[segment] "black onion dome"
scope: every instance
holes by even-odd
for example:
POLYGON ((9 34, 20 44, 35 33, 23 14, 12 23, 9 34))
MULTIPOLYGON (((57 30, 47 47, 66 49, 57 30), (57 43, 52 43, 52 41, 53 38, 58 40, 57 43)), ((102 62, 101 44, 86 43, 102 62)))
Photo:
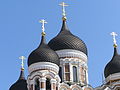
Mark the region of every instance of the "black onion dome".
POLYGON ((27 88, 27 84, 26 80, 24 76, 24 72, 25 71, 21 70, 20 76, 18 80, 15 82, 17 83, 15 83, 11 86, 9 90, 29 90, 27 88))
POLYGON ((106 78, 110 75, 115 73, 119 73, 120 71, 120 56, 117 51, 117 48, 115 46, 114 50, 114 54, 111 61, 107 64, 105 68, 104 73, 105 78, 106 78))
POLYGON ((50 41, 48 44, 52 50, 53 49, 55 51, 65 49, 73 49, 78 50, 86 54, 87 56, 87 49, 85 43, 78 37, 72 34, 67 27, 66 22, 67 21, 63 20, 63 24, 61 30, 59 34, 51 40, 50 41))
POLYGON ((45 36, 42 36, 41 42, 38 48, 33 51, 29 56, 28 59, 28 66, 29 66, 34 63, 41 62, 51 62, 56 64, 59 65, 59 58, 56 52, 51 49, 50 48, 46 43, 45 38, 45 36))

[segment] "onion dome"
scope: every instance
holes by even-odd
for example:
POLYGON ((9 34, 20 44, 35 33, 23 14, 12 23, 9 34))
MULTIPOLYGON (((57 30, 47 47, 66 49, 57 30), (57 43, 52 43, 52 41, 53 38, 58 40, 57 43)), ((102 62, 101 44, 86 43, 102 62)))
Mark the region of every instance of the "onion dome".
POLYGON ((118 53, 117 49, 117 45, 116 41, 117 43, 116 38, 117 34, 114 32, 111 33, 112 37, 113 35, 113 40, 114 46, 113 44, 114 48, 114 52, 113 56, 111 60, 106 66, 104 70, 104 75, 106 79, 109 75, 113 74, 118 73, 120 72, 120 55, 118 53))
MULTIPOLYGON (((59 58, 56 52, 51 49, 50 48, 46 43, 45 37, 44 26, 43 24, 42 29, 43 30, 42 35, 41 42, 38 48, 36 49, 29 55, 28 60, 28 66, 30 66, 32 64, 40 62, 49 62, 54 63, 58 65, 59 65, 60 61, 59 63, 59 58)), ((45 20, 41 20, 41 21, 44 25, 45 21, 45 20)))
POLYGON ((105 78, 106 78, 110 75, 116 73, 120 73, 120 56, 117 51, 117 47, 114 47, 114 53, 112 59, 106 66, 104 72, 105 78))
POLYGON ((19 78, 16 82, 17 83, 15 83, 11 86, 9 90, 29 90, 27 88, 27 84, 26 80, 24 76, 24 71, 25 70, 21 69, 20 77, 19 78))
POLYGON ((66 49, 71 49, 78 50, 82 52, 87 55, 87 48, 84 42, 78 37, 72 34, 69 30, 66 24, 66 18, 63 17, 63 22, 61 30, 58 35, 51 40, 50 41, 48 44, 52 50, 53 49, 54 51, 66 49))

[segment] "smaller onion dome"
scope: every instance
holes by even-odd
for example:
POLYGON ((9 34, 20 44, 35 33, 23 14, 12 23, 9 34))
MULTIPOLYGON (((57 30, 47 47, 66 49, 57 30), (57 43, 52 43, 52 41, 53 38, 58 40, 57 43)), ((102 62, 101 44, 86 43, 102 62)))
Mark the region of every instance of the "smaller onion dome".
POLYGON ((118 46, 114 47, 114 53, 111 61, 107 64, 105 68, 104 73, 105 78, 106 78, 110 75, 116 73, 120 73, 120 56, 117 51, 117 47, 118 46))
POLYGON ((21 69, 20 77, 19 78, 16 82, 17 83, 15 83, 11 86, 9 90, 29 90, 27 88, 27 84, 26 80, 24 76, 24 71, 25 70, 21 69))
POLYGON ((78 37, 72 34, 69 30, 66 24, 66 18, 63 18, 63 22, 61 30, 58 35, 51 40, 50 40, 48 44, 52 50, 53 49, 54 51, 66 49, 71 49, 78 50, 82 52, 87 55, 87 48, 84 42, 78 37))
POLYGON ((36 49, 29 55, 28 60, 28 66, 30 66, 32 64, 39 62, 51 62, 56 64, 59 65, 60 61, 59 63, 59 58, 56 52, 51 49, 50 48, 46 43, 45 37, 46 36, 42 34, 41 42, 38 48, 36 49))

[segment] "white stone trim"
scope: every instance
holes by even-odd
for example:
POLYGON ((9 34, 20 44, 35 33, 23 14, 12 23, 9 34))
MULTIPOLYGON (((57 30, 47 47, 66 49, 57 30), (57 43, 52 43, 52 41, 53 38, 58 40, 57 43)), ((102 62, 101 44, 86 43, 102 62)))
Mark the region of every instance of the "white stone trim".
POLYGON ((65 86, 66 89, 70 89, 70 86, 67 84, 63 82, 61 84, 60 82, 60 87, 58 88, 62 88, 63 87, 64 88, 65 86))
POLYGON ((46 78, 48 75, 50 78, 50 79, 55 77, 56 74, 57 76, 57 74, 53 72, 49 72, 48 70, 40 70, 42 71, 38 71, 33 73, 28 76, 28 80, 35 80, 37 78, 42 78, 40 77, 44 78, 42 77, 46 78))
POLYGON ((42 82, 46 82, 46 78, 44 77, 42 78, 40 78, 39 81, 42 82))
POLYGON ((56 82, 56 79, 52 79, 50 80, 51 84, 54 83, 56 84, 57 80, 56 82))
POLYGON ((76 57, 86 61, 87 63, 87 55, 80 51, 71 49, 66 49, 62 50, 59 50, 55 52, 57 53, 59 57, 72 57, 75 58, 73 57, 77 58, 76 57))
POLYGON ((55 64, 50 62, 39 62, 35 63, 29 66, 28 69, 29 73, 31 73, 36 70, 43 69, 56 71, 54 72, 58 73, 59 72, 59 68, 58 65, 55 64))
POLYGON ((88 68, 86 71, 86 80, 87 84, 89 84, 88 73, 88 68))
POLYGON ((78 62, 80 66, 88 67, 87 66, 87 62, 85 62, 85 61, 78 58, 61 58, 60 61, 60 66, 61 66, 66 63, 69 63, 73 65, 78 65, 78 62))
POLYGON ((44 88, 40 88, 40 90, 47 90, 44 88))
POLYGON ((82 90, 82 88, 78 85, 74 84, 76 85, 72 85, 70 86, 71 90, 77 89, 82 90))
POLYGON ((109 75, 105 80, 106 82, 107 83, 112 80, 115 80, 120 79, 120 73, 117 73, 109 75))

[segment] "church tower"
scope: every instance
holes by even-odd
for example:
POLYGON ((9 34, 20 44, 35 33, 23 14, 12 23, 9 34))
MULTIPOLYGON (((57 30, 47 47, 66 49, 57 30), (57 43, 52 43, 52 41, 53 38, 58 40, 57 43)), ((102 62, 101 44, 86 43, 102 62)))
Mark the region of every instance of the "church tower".
POLYGON ((29 74, 27 80, 28 86, 28 90, 56 90, 56 89, 58 90, 59 82, 60 84, 60 79, 58 75, 59 69, 59 58, 56 52, 51 49, 50 48, 47 44, 45 39, 44 24, 47 22, 44 20, 39 21, 42 23, 42 33, 41 42, 37 49, 36 49, 29 55, 28 60, 28 66, 29 74))
POLYGON ((114 48, 114 51, 113 56, 109 63, 107 64, 104 70, 105 82, 102 86, 96 88, 95 90, 120 90, 120 54, 118 54, 118 47, 116 42, 116 38, 114 38, 118 35, 114 32, 111 33, 111 34, 113 37, 114 46, 113 44, 114 48))
MULTIPOLYGON (((60 65, 59 69, 60 67, 59 75, 61 79, 61 87, 60 85, 61 90, 70 90, 68 89, 75 90, 79 90, 83 88, 83 86, 87 86, 85 88, 88 87, 88 64, 87 66, 88 59, 87 52, 87 48, 85 44, 80 38, 76 36, 71 33, 67 26, 67 21, 65 9, 65 5, 66 6, 69 6, 64 3, 64 2, 60 4, 62 7, 62 12, 63 10, 62 16, 63 14, 62 21, 62 26, 61 30, 56 37, 55 37, 51 40, 50 40, 48 44, 52 50, 53 49, 58 55, 60 60, 60 65)), ((87 89, 90 90, 92 89, 87 89)), ((86 89, 82 89, 84 90, 86 89)))

